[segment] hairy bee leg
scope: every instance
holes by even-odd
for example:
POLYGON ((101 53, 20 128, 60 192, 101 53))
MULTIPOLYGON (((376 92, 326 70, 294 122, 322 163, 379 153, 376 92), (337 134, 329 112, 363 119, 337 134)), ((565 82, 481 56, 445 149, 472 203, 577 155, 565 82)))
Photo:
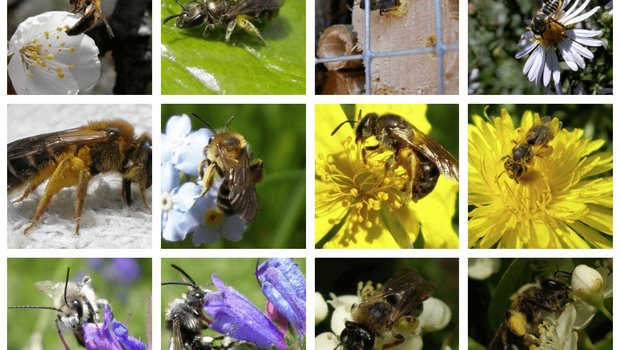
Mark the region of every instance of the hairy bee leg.
POLYGON ((141 185, 140 188, 140 193, 143 204, 146 209, 152 214, 152 210, 148 204, 146 198, 146 187, 141 185))
POLYGON ((259 159, 255 164, 251 165, 250 170, 251 170, 252 178, 253 183, 257 183, 262 181, 264 177, 264 173, 265 173, 262 160, 259 159))
POLYGON ((23 233, 26 234, 35 227, 49 206, 52 198, 63 188, 75 186, 78 182, 81 170, 88 168, 87 167, 83 160, 77 157, 64 159, 60 162, 52 175, 50 176, 44 192, 38 203, 30 225, 24 229, 23 233))
POLYGON ((262 44, 266 44, 258 29, 250 21, 248 16, 237 16, 236 21, 237 25, 243 29, 249 34, 259 39, 262 44))
POLYGON ((76 189, 75 216, 75 234, 79 236, 79 231, 80 227, 81 217, 84 201, 86 197, 88 184, 90 180, 90 174, 86 170, 82 170, 79 175, 79 180, 78 185, 76 189))
POLYGON ((59 324, 60 321, 57 319, 56 318, 55 322, 57 329, 58 334, 61 341, 65 350, 70 350, 70 349, 63 335, 60 327, 59 324))
POLYGON ((209 189, 210 189, 213 184, 214 178, 216 171, 217 164, 216 163, 212 163, 208 165, 207 170, 203 177, 203 188, 201 192, 200 197, 204 196, 209 189))
POLYGON ((231 35, 237 23, 237 21, 235 18, 228 23, 225 36, 225 42, 228 43, 231 35))
POLYGON ((401 344, 405 341, 405 337, 403 335, 399 334, 394 334, 395 341, 391 343, 385 344, 383 345, 382 349, 387 349, 395 347, 401 344))
POLYGON ((32 184, 28 186, 21 196, 17 199, 13 201, 15 203, 20 202, 28 197, 41 183, 41 182, 36 183, 38 184, 32 184))
POLYGON ((369 151, 374 151, 378 149, 379 149, 380 145, 378 143, 377 145, 371 146, 366 146, 362 148, 362 157, 364 164, 367 164, 367 158, 366 158, 368 150, 369 151))
POLYGON ((553 149, 553 147, 548 145, 544 145, 539 148, 535 155, 540 158, 545 157, 552 153, 553 149))

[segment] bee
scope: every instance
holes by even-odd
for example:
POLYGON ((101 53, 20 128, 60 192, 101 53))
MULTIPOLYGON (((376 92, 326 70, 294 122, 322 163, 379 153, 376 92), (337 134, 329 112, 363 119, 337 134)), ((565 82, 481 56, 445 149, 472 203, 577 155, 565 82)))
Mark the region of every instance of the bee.
MULTIPOLYGON (((537 118, 534 123, 525 134, 516 141, 513 141, 515 145, 510 154, 503 157, 504 165, 504 170, 500 175, 508 172, 508 176, 518 183, 524 179, 533 163, 535 157, 541 158, 549 155, 553 149, 548 143, 558 134, 563 124, 556 118, 551 119, 547 116, 542 118, 537 118)), ((517 133, 520 133, 520 129, 517 129, 517 133)))
POLYGON ((70 350, 61 332, 62 330, 71 329, 79 345, 85 347, 84 336, 82 325, 86 323, 95 323, 99 322, 99 318, 98 309, 104 307, 109 303, 104 299, 98 299, 92 285, 92 281, 90 277, 86 276, 78 283, 69 280, 70 268, 68 268, 65 282, 39 281, 35 285, 38 289, 49 297, 53 302, 54 307, 46 306, 10 306, 9 309, 38 309, 53 310, 57 312, 56 325, 58 329, 60 337, 65 349, 70 350))
POLYGON ((231 35, 236 26, 240 27, 247 33, 264 43, 263 38, 253 22, 263 22, 275 18, 283 4, 283 0, 193 0, 184 5, 178 0, 174 0, 182 9, 181 13, 169 16, 163 20, 164 24, 176 17, 176 27, 183 29, 190 28, 206 24, 203 34, 205 36, 219 28, 226 26, 225 42, 228 43, 231 35))
POLYGON ((242 343, 239 341, 234 341, 226 345, 217 346, 214 342, 223 340, 225 336, 212 337, 202 334, 202 331, 208 328, 209 321, 203 310, 203 305, 205 301, 205 296, 211 290, 201 288, 186 272, 177 265, 171 264, 171 266, 182 274, 188 281, 176 282, 163 282, 162 285, 180 285, 187 286, 191 289, 181 298, 175 299, 169 304, 165 314, 166 329, 172 333, 170 350, 225 350, 242 343))
MULTIPOLYGON (((385 164, 385 176, 400 166, 407 172, 407 180, 401 191, 410 192, 415 203, 429 194, 435 187, 440 174, 444 175, 453 180, 458 181, 458 162, 443 146, 431 139, 401 116, 394 114, 385 114, 380 116, 375 113, 368 113, 362 119, 360 110, 355 128, 355 143, 362 145, 369 138, 374 136, 379 144, 363 146, 362 151, 362 157, 365 164, 367 163, 367 152, 372 151, 382 152, 387 151, 393 152, 385 164)), ((354 120, 347 120, 338 125, 332 133, 333 136, 344 123, 352 123, 354 120)))
POLYGON ((109 172, 121 173, 123 182, 121 196, 127 204, 131 204, 131 182, 138 185, 144 207, 151 211, 146 199, 146 189, 151 187, 152 179, 152 143, 150 134, 146 133, 136 137, 133 127, 126 121, 118 119, 91 122, 81 127, 32 136, 9 143, 7 147, 8 157, 7 189, 9 194, 24 189, 23 195, 16 201, 21 201, 48 179, 44 192, 38 203, 30 225, 22 233, 27 234, 35 227, 49 206, 52 199, 59 191, 66 187, 77 186, 75 205, 75 234, 79 235, 81 215, 89 181, 97 174, 109 172))
POLYGON ((405 270, 398 273, 391 278, 381 287, 375 290, 368 283, 362 291, 362 302, 358 305, 353 305, 352 310, 353 321, 345 321, 345 327, 340 336, 340 344, 344 350, 373 350, 376 337, 382 338, 390 336, 394 337, 395 342, 382 346, 386 349, 402 343, 406 338, 398 331, 407 330, 415 331, 418 323, 417 319, 423 311, 423 302, 431 296, 436 289, 436 285, 423 279, 416 270, 405 270))
MULTIPOLYGON (((400 5, 400 0, 370 0, 370 10, 379 10, 380 15, 383 15, 384 12, 387 12, 397 10, 400 5)), ((365 9, 365 0, 359 0, 359 5, 361 9, 365 9)))
POLYGON ((72 36, 81 34, 93 28, 98 22, 102 20, 106 28, 106 30, 110 38, 114 38, 114 34, 111 26, 107 18, 101 8, 100 0, 70 0, 70 4, 74 6, 72 13, 82 13, 82 17, 79 21, 66 31, 68 35, 72 36))
MULTIPOLYGON (((228 131, 228 125, 235 117, 231 117, 226 123, 223 129, 217 131, 204 149, 204 159, 199 166, 199 175, 202 179, 204 185, 201 197, 213 186, 216 174, 222 180, 218 193, 216 202, 220 211, 227 216, 240 215, 249 224, 254 218, 258 209, 258 201, 255 184, 263 180, 264 172, 263 162, 259 159, 254 160, 248 143, 242 135, 236 132, 228 131)), ((200 120, 211 129, 210 125, 195 115, 200 120)))
POLYGON ((527 284, 521 287, 511 298, 512 301, 511 308, 506 312, 505 319, 498 329, 488 346, 487 349, 492 350, 497 350, 530 349, 539 345, 538 337, 539 335, 538 325, 542 323, 543 317, 548 314, 560 314, 564 306, 569 300, 571 292, 571 288, 561 280, 554 278, 547 278, 535 283, 527 284))
POLYGON ((530 28, 532 32, 536 35, 542 36, 547 29, 549 29, 551 22, 554 22, 563 27, 563 25, 553 19, 552 16, 558 11, 562 8, 563 0, 534 0, 533 8, 536 10, 530 24, 530 28))

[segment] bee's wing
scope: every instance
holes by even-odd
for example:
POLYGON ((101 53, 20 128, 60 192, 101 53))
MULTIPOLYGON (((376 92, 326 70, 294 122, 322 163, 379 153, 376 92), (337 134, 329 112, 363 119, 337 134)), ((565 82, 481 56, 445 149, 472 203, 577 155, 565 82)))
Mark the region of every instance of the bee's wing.
POLYGON ((255 216, 258 208, 257 196, 250 166, 250 158, 245 149, 244 149, 239 157, 237 166, 230 169, 224 180, 229 182, 230 193, 228 198, 235 212, 244 218, 247 223, 251 222, 255 216))
POLYGON ((401 129, 394 129, 393 135, 410 145, 415 151, 420 153, 425 157, 432 161, 443 175, 453 180, 458 181, 459 179, 458 160, 439 143, 431 139, 421 131, 411 124, 413 131, 413 136, 401 129))
POLYGON ((98 143, 108 141, 113 134, 105 130, 92 130, 82 127, 37 135, 14 141, 7 145, 8 160, 16 159, 39 154, 50 151, 56 148, 59 149, 67 146, 88 144, 93 143, 98 143))
POLYGON ((45 294, 51 299, 55 301, 61 296, 64 290, 64 283, 58 282, 54 282, 46 280, 47 281, 40 281, 35 283, 35 287, 45 294))
POLYGON ((254 0, 241 0, 232 5, 227 14, 231 16, 242 15, 257 15, 265 11, 271 11, 279 9, 283 4, 283 0, 262 0, 258 1, 254 0))
POLYGON ((180 321, 178 320, 173 320, 172 325, 172 334, 171 339, 170 350, 184 350, 184 345, 181 330, 180 321))
POLYGON ((371 304, 381 299, 387 299, 390 304, 393 304, 395 312, 390 317, 391 322, 395 323, 403 316, 413 315, 414 311, 419 308, 421 304, 433 294, 436 289, 436 285, 432 282, 424 280, 416 270, 405 270, 399 272, 387 281, 380 290, 375 293, 363 302, 371 304))

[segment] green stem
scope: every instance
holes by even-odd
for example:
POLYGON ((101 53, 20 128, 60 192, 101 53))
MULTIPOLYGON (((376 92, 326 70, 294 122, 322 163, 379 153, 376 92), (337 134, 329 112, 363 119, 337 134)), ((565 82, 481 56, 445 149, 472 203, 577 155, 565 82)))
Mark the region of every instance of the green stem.
POLYGON ((611 321, 613 322, 613 318, 612 314, 608 311, 604 305, 602 305, 599 307, 599 311, 606 317, 611 321))

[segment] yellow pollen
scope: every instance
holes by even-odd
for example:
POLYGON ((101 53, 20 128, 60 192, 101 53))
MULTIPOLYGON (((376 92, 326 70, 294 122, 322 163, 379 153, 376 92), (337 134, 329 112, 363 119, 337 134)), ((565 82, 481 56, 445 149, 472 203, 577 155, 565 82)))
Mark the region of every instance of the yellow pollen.
POLYGON ((56 31, 61 32, 62 30, 62 28, 61 27, 57 27, 56 30, 56 31))
POLYGON ((64 47, 66 43, 65 42, 61 42, 60 45, 62 47, 64 47))
POLYGON ((64 76, 64 72, 63 72, 61 67, 57 67, 56 69, 56 73, 59 78, 62 79, 63 79, 65 75, 64 76))
POLYGON ((60 36, 57 35, 56 38, 58 41, 60 38, 60 36))
POLYGON ((545 47, 558 43, 565 37, 565 27, 561 24, 552 20, 549 26, 542 35, 539 40, 542 46, 545 47))
POLYGON ((50 35, 51 34, 47 31, 45 31, 44 34, 45 39, 49 39, 50 35))
POLYGON ((74 64, 68 64, 67 67, 68 69, 72 69, 76 67, 75 66, 74 64))
POLYGON ((74 54, 75 52, 75 48, 70 48, 69 50, 71 54, 74 54))
POLYGON ((64 26, 66 32, 68 30, 71 28, 67 25, 64 26))
POLYGON ((220 225, 224 218, 224 216, 222 212, 217 209, 211 209, 206 211, 203 215, 204 219, 204 223, 208 225, 209 226, 216 226, 220 225))

